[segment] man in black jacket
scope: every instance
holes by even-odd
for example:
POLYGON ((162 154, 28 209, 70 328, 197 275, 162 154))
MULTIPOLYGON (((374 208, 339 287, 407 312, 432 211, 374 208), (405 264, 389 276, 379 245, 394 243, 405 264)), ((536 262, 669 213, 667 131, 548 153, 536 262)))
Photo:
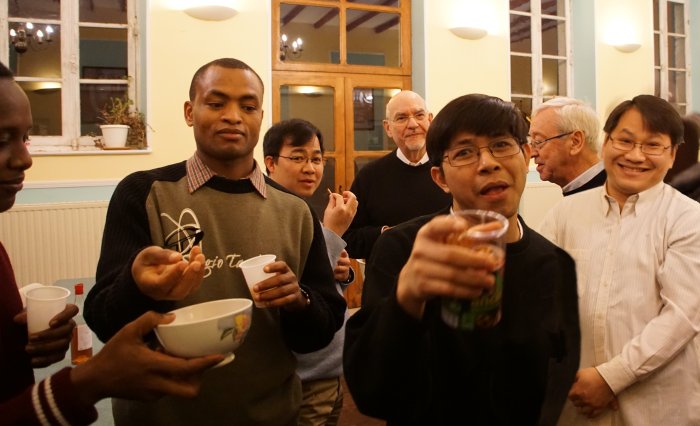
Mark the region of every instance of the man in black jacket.
POLYGON ((454 99, 437 115, 428 134, 427 143, 433 181, 452 196, 452 206, 436 214, 420 217, 392 228, 377 240, 369 266, 363 296, 363 308, 348 321, 344 359, 345 375, 351 394, 362 413, 386 419, 392 424, 555 424, 578 366, 580 340, 574 263, 570 256, 527 227, 517 213, 530 158, 526 124, 516 107, 495 97, 474 94, 454 99), (461 331, 449 327, 441 319, 441 297, 474 299, 494 285, 493 272, 498 266, 489 255, 446 243, 448 236, 467 228, 465 222, 449 213, 466 209, 494 210, 508 219, 507 241, 501 320, 495 327, 461 331))
POLYGON ((359 203, 357 212, 349 228, 342 237, 347 243, 347 250, 351 258, 369 259, 373 245, 380 234, 390 227, 422 215, 432 213, 448 205, 450 199, 431 179, 429 161, 425 146, 426 134, 433 116, 428 110, 422 97, 413 91, 401 91, 390 99, 386 107, 386 117, 383 123, 386 134, 396 143, 397 149, 367 165, 358 172, 351 186, 351 192, 355 194, 359 203))

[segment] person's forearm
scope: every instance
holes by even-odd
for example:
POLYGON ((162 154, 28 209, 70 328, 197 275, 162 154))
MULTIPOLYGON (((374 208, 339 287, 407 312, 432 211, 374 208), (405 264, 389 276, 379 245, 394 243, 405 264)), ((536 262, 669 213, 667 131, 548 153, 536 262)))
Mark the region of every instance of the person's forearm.
POLYGON ((69 367, 64 369, 29 387, 19 394, 8 400, 0 402, 0 426, 24 424, 54 424, 60 417, 66 424, 77 425, 85 425, 92 424, 98 417, 91 397, 85 398, 81 394, 82 390, 72 380, 73 371, 69 367))

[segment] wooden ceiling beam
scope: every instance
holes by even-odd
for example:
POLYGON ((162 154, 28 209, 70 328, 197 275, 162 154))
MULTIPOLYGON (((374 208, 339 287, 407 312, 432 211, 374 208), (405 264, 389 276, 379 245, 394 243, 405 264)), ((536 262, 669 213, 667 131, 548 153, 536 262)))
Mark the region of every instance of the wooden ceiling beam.
POLYGON ((374 32, 378 34, 383 32, 394 26, 398 25, 400 21, 400 17, 396 16, 379 25, 374 28, 374 32))
MULTIPOLYGON (((361 25, 361 24, 378 15, 381 12, 366 12, 353 21, 347 24, 346 29, 349 32, 361 25)), ((397 0, 385 0, 379 5, 384 6, 389 6, 397 2, 397 0)), ((376 33, 376 28, 375 31, 376 33)))
POLYGON ((300 5, 298 5, 293 8, 283 17, 281 22, 281 26, 285 26, 286 25, 290 22, 305 9, 306 6, 300 5))
POLYGON ((313 25, 315 29, 319 29, 320 28, 339 14, 339 9, 337 8, 333 8, 328 12, 316 22, 313 25))
POLYGON ((378 12, 367 12, 357 18, 346 26, 346 30, 349 32, 361 25, 363 23, 374 17, 380 13, 378 12))

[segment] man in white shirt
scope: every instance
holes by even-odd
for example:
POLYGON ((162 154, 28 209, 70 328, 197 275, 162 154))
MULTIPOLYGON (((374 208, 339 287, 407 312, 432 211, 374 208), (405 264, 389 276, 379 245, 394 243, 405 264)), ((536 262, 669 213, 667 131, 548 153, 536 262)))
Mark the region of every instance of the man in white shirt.
POLYGON ((696 425, 700 423, 700 366, 695 338, 700 328, 700 288, 697 283, 700 272, 700 205, 664 183, 663 178, 673 163, 678 146, 683 141, 683 125, 680 117, 673 107, 662 99, 648 95, 640 95, 617 106, 605 123, 605 139, 602 154, 608 177, 603 187, 565 198, 551 210, 543 222, 541 233, 573 255, 577 265, 582 357, 576 381, 569 392, 569 401, 560 419, 560 424, 696 425))
POLYGON ((606 179, 606 173, 602 163, 598 157, 598 146, 599 124, 596 112, 588 105, 580 100, 564 97, 558 97, 545 102, 533 111, 529 135, 532 148, 532 156, 537 166, 537 170, 542 180, 551 182, 561 186, 564 197, 603 185, 606 179))

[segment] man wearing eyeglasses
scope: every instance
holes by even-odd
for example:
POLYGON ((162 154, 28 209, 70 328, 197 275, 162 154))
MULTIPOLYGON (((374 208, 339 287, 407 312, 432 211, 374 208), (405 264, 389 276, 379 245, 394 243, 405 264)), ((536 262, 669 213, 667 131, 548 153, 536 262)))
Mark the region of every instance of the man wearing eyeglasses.
MULTIPOLYGON (((295 194, 305 199, 310 198, 321 184, 325 166, 323 135, 315 125, 303 119, 292 119, 276 123, 266 133, 263 140, 263 149, 266 169, 270 178, 295 194)), ((340 381, 342 373, 342 355, 345 332, 344 325, 336 333, 330 344, 321 350, 306 354, 295 354, 298 362, 297 372, 302 382, 302 401, 299 413, 298 426, 324 425, 337 425, 343 403, 343 394, 340 381)), ((354 272, 350 266, 350 260, 345 249, 346 244, 341 237, 348 227, 357 209, 357 201, 353 193, 345 190, 342 194, 330 193, 328 203, 323 216, 323 231, 328 253, 328 259, 334 268, 335 286, 339 293, 354 280, 354 272)))
POLYGON ((606 174, 602 163, 598 157, 598 146, 599 124, 595 111, 581 100, 563 97, 557 97, 542 104, 533 111, 529 135, 533 159, 536 164, 541 180, 554 183, 561 187, 564 197, 569 195, 600 186, 605 182, 606 174))
POLYGON ((531 149, 527 143, 527 125, 517 107, 492 96, 473 94, 460 97, 447 104, 434 119, 427 140, 432 179, 453 199, 451 205, 436 213, 402 223, 382 234, 375 245, 373 261, 369 267, 362 308, 348 320, 344 358, 345 376, 355 402, 363 413, 389 420, 388 424, 437 425, 471 424, 480 425, 536 424, 551 425, 557 421, 578 366, 579 338, 575 269, 571 257, 528 227, 518 215, 518 206, 524 189, 531 149), (498 212, 509 220, 503 288, 502 318, 495 327, 464 331, 451 328, 441 320, 441 296, 474 300, 494 285, 494 259, 487 254, 447 243, 448 236, 466 229, 463 219, 450 213, 466 209, 482 209, 498 212))
POLYGON ((390 99, 386 107, 386 117, 383 123, 386 134, 397 144, 397 149, 383 157, 369 163, 358 172, 351 187, 351 191, 356 195, 359 203, 357 214, 343 238, 348 243, 347 250, 352 258, 369 259, 374 243, 381 233, 390 227, 412 218, 437 211, 449 203, 449 197, 437 187, 430 177, 430 166, 425 146, 426 134, 433 116, 427 109, 423 98, 413 91, 401 91, 390 99))
POLYGON ((640 95, 617 106, 606 120, 602 154, 608 178, 604 186, 564 199, 550 211, 541 226, 544 235, 569 252, 575 258, 579 287, 579 308, 582 334, 580 367, 560 422, 565 425, 588 424, 594 418, 595 424, 658 425, 700 425, 700 369, 698 347, 694 339, 700 329, 700 205, 663 182, 664 176, 671 167, 684 132, 681 117, 668 102, 650 95, 640 95))

